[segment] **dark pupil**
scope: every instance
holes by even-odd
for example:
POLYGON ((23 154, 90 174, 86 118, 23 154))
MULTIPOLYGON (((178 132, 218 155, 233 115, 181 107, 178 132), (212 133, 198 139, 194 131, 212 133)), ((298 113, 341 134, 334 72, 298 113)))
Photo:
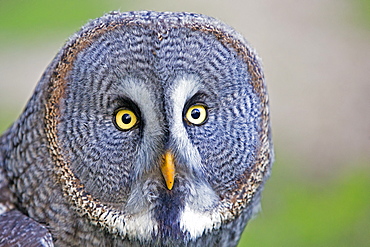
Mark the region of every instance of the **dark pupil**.
POLYGON ((125 124, 129 124, 131 121, 131 115, 126 113, 126 115, 125 113, 122 117, 122 122, 125 124))
POLYGON ((192 118, 194 119, 198 119, 200 117, 200 113, 201 114, 199 109, 193 109, 191 113, 192 118))

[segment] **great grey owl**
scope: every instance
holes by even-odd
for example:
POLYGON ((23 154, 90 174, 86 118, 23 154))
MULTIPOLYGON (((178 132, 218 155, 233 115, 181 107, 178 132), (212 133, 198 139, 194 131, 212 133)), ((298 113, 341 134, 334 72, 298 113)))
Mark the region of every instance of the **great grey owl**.
POLYGON ((0 243, 7 244, 74 246, 236 246, 247 222, 259 208, 260 196, 265 180, 269 175, 273 157, 267 91, 259 57, 242 36, 228 26, 212 18, 198 14, 142 11, 122 13, 113 12, 91 21, 69 39, 46 70, 21 116, 0 138, 0 170, 2 211, 0 217, 0 243))

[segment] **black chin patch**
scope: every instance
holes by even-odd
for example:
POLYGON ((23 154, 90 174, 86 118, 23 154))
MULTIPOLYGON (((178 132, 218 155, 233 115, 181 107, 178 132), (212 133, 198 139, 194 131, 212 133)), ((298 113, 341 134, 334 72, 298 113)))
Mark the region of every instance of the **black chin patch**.
POLYGON ((181 232, 180 225, 180 218, 183 211, 184 211, 185 197, 187 193, 178 189, 181 186, 175 186, 171 191, 166 188, 161 188, 159 196, 156 201, 156 205, 154 209, 154 215, 159 227, 158 231, 161 236, 156 236, 163 241, 167 241, 171 242, 180 239, 184 239, 186 238, 185 234, 181 232))

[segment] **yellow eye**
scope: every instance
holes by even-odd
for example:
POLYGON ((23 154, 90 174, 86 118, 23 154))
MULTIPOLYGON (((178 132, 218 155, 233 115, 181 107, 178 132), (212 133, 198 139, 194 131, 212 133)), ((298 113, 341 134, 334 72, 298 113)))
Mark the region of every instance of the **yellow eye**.
POLYGON ((198 104, 191 106, 187 111, 185 115, 187 121, 192 124, 196 125, 200 125, 206 122, 207 118, 207 110, 206 106, 198 104))
POLYGON ((114 118, 114 122, 117 128, 124 131, 126 130, 130 130, 132 128, 136 125, 138 121, 137 117, 133 111, 126 109, 120 109, 116 111, 114 118))

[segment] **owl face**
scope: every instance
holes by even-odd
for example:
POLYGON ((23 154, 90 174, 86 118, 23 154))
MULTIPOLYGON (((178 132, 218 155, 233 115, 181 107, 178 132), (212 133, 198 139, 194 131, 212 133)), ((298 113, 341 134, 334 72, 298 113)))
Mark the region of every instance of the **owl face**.
POLYGON ((111 231, 133 238, 145 239, 154 235, 173 237, 185 236, 194 239, 213 229, 218 229, 222 223, 232 221, 247 205, 265 176, 258 182, 257 173, 261 163, 264 145, 270 143, 266 138, 266 113, 267 103, 261 92, 262 84, 258 84, 252 62, 259 64, 254 56, 251 63, 236 48, 236 44, 249 52, 248 47, 241 41, 229 43, 235 34, 211 19, 184 15, 182 22, 174 14, 139 14, 103 19, 99 29, 86 26, 67 52, 63 54, 65 62, 57 65, 48 107, 49 114, 54 116, 51 138, 61 147, 53 151, 60 161, 57 172, 67 197, 87 215, 111 231), (83 193, 85 200, 79 202, 68 193, 83 193), (257 179, 254 191, 249 179, 254 173, 257 179), (53 102, 53 94, 58 96, 57 102, 53 102))

